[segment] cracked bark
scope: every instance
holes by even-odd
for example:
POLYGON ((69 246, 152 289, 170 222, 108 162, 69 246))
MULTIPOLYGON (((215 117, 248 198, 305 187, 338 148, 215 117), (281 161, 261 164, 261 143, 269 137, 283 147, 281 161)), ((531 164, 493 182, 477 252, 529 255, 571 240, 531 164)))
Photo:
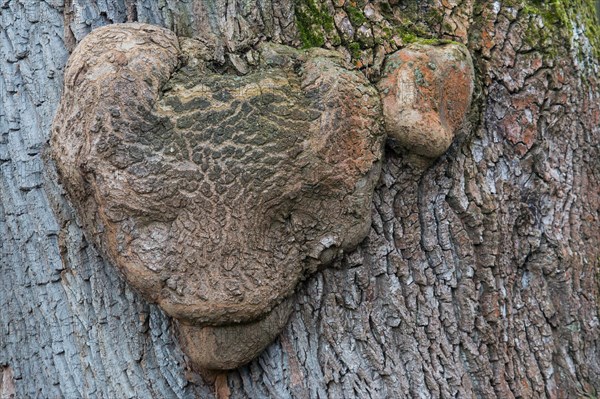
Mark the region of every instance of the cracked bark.
MULTIPOLYGON (((165 26, 182 35, 201 36, 221 62, 244 53, 262 39, 299 46, 293 3, 286 0, 190 2, 147 0, 0 0, 0 310, 0 393, 20 397, 315 397, 568 398, 599 394, 600 386, 599 286, 600 196, 598 65, 582 24, 570 39, 554 29, 542 35, 543 20, 521 5, 504 2, 401 2, 396 7, 439 37, 462 41, 471 49, 477 72, 476 99, 466 128, 445 156, 425 168, 408 155, 389 151, 374 201, 372 233, 359 248, 304 283, 298 291, 294 312, 283 334, 253 363, 208 382, 186 369, 186 360, 173 338, 171 322, 157 307, 143 302, 85 240, 51 168, 44 163, 43 154, 62 87, 62 74, 69 50, 93 28, 109 23, 135 20, 165 26), (418 20, 419 10, 440 9, 438 22, 418 20)), ((357 62, 370 77, 376 76, 380 54, 394 50, 386 43, 365 49, 357 62)), ((322 4, 337 12, 348 6, 341 2, 322 4)))

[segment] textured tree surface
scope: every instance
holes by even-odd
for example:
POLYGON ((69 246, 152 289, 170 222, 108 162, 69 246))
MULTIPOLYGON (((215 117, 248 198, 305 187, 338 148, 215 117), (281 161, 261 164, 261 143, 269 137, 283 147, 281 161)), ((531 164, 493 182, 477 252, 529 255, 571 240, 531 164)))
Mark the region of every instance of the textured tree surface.
POLYGON ((189 342, 203 349, 194 353, 214 353, 213 360, 201 362, 204 368, 235 368, 256 356, 281 330, 289 315, 290 304, 281 304, 292 295, 299 281, 345 251, 353 250, 368 235, 374 187, 380 175, 384 139, 378 93, 360 72, 345 69, 340 53, 318 49, 301 53, 289 47, 265 45, 257 52, 260 66, 245 76, 213 73, 197 55, 205 52, 184 38, 179 40, 171 31, 146 24, 119 24, 101 28, 89 34, 70 57, 66 72, 64 94, 53 125, 51 153, 72 203, 77 210, 89 239, 93 240, 104 255, 121 269, 127 281, 149 300, 186 325, 185 333, 203 337, 189 342), (240 324, 233 334, 224 334, 222 326, 251 322, 254 330, 264 331, 266 339, 249 338, 240 324), (204 332, 191 326, 213 326, 207 330, 217 338, 206 340, 204 332), (242 348, 244 353, 236 361, 235 350, 242 348))
POLYGON ((599 277, 600 203, 598 52, 597 20, 592 0, 570 0, 545 4, 535 1, 391 1, 387 3, 254 1, 90 0, 0 0, 0 276, 0 394, 15 392, 17 397, 322 397, 565 398, 597 396, 600 389, 599 277), (249 365, 206 381, 189 369, 189 363, 176 342, 172 321, 155 306, 145 303, 87 241, 44 152, 63 86, 62 76, 69 53, 92 29, 113 22, 138 21, 169 27, 180 36, 201 37, 211 59, 243 74, 261 40, 291 45, 335 47, 376 83, 385 56, 413 40, 450 39, 467 44, 476 69, 475 97, 469 120, 449 150, 432 164, 388 149, 373 203, 371 232, 356 250, 334 261, 334 267, 316 273, 297 290, 292 315, 281 336, 249 365))

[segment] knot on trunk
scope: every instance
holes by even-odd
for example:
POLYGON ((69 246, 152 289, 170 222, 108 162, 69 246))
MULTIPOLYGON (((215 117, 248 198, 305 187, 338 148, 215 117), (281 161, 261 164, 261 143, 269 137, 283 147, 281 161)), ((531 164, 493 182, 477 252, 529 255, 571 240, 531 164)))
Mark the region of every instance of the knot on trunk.
POLYGON ((398 147, 428 158, 437 158, 449 148, 470 107, 474 82, 474 70, 472 60, 468 51, 464 45, 452 43, 439 46, 413 44, 388 56, 381 79, 378 83, 378 88, 381 94, 386 131, 392 144, 398 147))
POLYGON ((190 39, 180 39, 168 30, 144 24, 118 24, 96 29, 78 45, 67 64, 64 93, 54 122, 51 149, 62 182, 90 240, 120 270, 130 285, 179 321, 182 346, 196 366, 208 369, 232 369, 252 359, 281 332, 290 312, 290 298, 297 284, 310 273, 361 242, 369 231, 373 191, 379 175, 384 138, 379 94, 360 72, 350 70, 338 53, 319 49, 300 51, 288 47, 264 44, 259 50, 260 59, 245 76, 217 72, 203 58, 202 45, 190 39))

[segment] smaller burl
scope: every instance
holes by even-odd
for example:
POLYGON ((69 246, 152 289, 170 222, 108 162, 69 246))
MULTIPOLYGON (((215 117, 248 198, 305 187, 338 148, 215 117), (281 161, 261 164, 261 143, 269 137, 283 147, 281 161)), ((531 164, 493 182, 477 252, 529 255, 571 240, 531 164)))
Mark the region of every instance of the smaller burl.
POLYGON ((377 86, 381 94, 385 126, 390 143, 393 147, 431 159, 437 158, 446 152, 452 143, 457 132, 460 128, 470 107, 474 86, 474 69, 471 57, 465 46, 457 43, 438 45, 413 44, 390 55, 386 59, 382 78, 377 86))

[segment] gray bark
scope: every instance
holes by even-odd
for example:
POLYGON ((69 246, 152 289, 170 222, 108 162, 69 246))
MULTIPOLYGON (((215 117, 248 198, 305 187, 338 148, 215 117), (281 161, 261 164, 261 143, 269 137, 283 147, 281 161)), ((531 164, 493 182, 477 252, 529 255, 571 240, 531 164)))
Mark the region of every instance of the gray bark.
POLYGON ((96 26, 133 20, 165 26, 182 35, 200 36, 212 47, 216 60, 226 60, 228 52, 242 53, 261 39, 298 45, 293 3, 285 1, 72 0, 0 0, 0 395, 25 397, 93 397, 122 398, 242 397, 481 398, 594 397, 600 390, 599 276, 600 236, 599 90, 596 75, 598 67, 584 24, 570 42, 554 33, 529 39, 526 33, 542 21, 520 7, 462 2, 457 6, 423 2, 443 10, 444 21, 437 34, 468 43, 478 70, 478 96, 464 132, 447 154, 427 168, 390 150, 374 200, 372 233, 356 251, 337 261, 334 267, 315 274, 297 290, 294 312, 284 332, 260 357, 248 365, 209 381, 186 368, 186 360, 174 338, 170 320, 155 306, 145 303, 87 242, 44 151, 62 87, 62 73, 71 48, 96 26))

